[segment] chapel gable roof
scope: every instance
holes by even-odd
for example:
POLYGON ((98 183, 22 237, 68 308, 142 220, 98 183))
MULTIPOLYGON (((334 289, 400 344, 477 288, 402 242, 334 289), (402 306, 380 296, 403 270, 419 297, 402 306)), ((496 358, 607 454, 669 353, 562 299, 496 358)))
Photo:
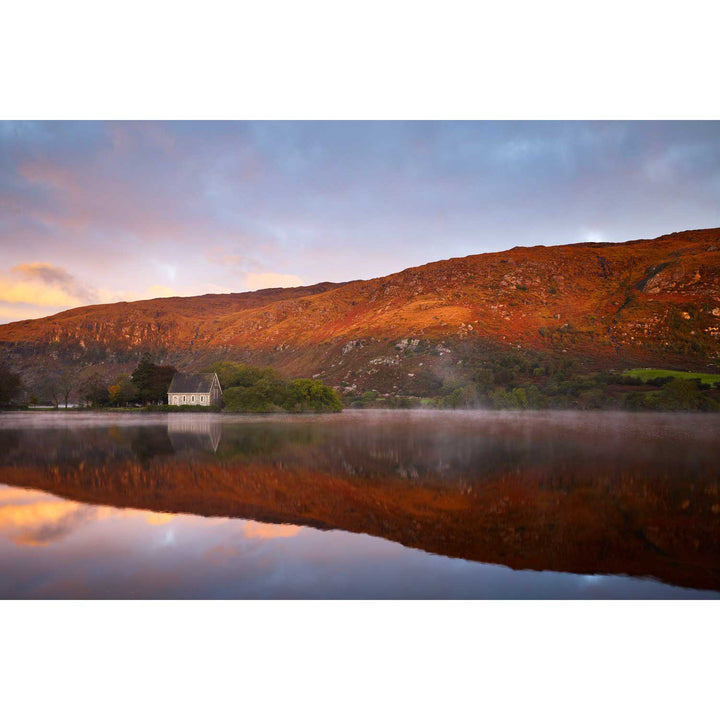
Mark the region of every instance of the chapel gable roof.
POLYGON ((197 373, 193 374, 177 373, 173 376, 168 393, 209 393, 216 375, 215 373, 197 373))

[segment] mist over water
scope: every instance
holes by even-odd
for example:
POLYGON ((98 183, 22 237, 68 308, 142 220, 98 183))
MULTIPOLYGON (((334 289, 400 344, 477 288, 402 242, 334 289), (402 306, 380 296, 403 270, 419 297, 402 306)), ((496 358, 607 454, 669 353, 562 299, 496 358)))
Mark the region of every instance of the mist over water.
POLYGON ((0 597, 224 597, 471 598, 720 597, 720 418, 711 415, 602 412, 350 411, 330 416, 250 416, 106 413, 4 413, 0 419, 0 597))

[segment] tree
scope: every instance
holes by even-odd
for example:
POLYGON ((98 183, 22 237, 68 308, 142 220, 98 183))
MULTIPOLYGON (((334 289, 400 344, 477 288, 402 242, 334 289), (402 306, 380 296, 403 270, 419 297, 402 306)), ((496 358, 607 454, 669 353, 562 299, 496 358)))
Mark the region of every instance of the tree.
POLYGON ((66 409, 68 408, 70 397, 77 389, 79 377, 77 372, 72 369, 63 369, 58 376, 58 381, 60 397, 64 400, 64 404, 66 409))
POLYGON ((137 390, 128 374, 121 374, 116 379, 114 383, 108 387, 108 394, 110 402, 118 406, 124 406, 134 401, 137 395, 137 390))
POLYGON ((11 371, 8 365, 3 362, 0 365, 0 405, 5 405, 10 404, 17 395, 21 387, 21 380, 20 375, 11 371))
POLYGON ((60 400, 60 387, 59 374, 57 373, 50 372, 40 381, 38 390, 42 402, 51 402, 57 410, 60 400))
POLYGON ((49 370, 42 380, 38 389, 42 399, 50 400, 57 410, 62 401, 67 409, 69 405, 71 396, 74 394, 79 384, 79 374, 73 369, 65 369, 61 370, 49 370))
POLYGON ((152 361, 152 356, 148 353, 144 353, 141 358, 138 365, 132 373, 132 381, 137 390, 137 396, 139 400, 145 404, 149 401, 149 397, 151 393, 151 387, 153 383, 153 378, 155 365, 152 361))
POLYGON ((177 372, 176 368, 172 366, 162 365, 157 365, 155 368, 150 389, 150 402, 157 402, 162 404, 167 403, 167 394, 173 377, 177 372))
POLYGON ((480 368, 475 374, 474 379, 479 389, 486 393, 493 389, 495 379, 493 371, 487 368, 480 368))
POLYGON ((132 380, 137 390, 137 397, 144 404, 165 402, 170 383, 177 370, 171 366, 162 366, 154 364, 150 353, 144 353, 137 367, 132 374, 132 380))
POLYGON ((79 385, 79 392, 81 399, 89 405, 95 407, 99 407, 108 405, 110 401, 106 380, 97 369, 89 369, 82 380, 79 385))
POLYGON ((473 382, 465 385, 456 387, 449 393, 442 398, 441 405, 442 407, 455 409, 460 408, 472 408, 477 406, 479 402, 477 388, 473 382))

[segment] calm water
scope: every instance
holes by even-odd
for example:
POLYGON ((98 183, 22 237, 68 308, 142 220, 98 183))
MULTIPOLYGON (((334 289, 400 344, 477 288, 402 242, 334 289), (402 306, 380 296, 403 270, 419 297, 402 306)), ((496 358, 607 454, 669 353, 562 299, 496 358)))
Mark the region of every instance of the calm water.
POLYGON ((546 412, 514 413, 391 411, 355 411, 336 416, 277 418, 91 413, 7 413, 0 415, 0 598, 720 598, 720 416, 546 412))

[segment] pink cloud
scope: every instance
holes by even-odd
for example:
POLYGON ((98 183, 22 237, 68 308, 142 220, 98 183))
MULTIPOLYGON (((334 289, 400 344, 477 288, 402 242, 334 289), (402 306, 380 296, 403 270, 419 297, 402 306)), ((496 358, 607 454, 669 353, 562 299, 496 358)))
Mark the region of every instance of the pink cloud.
POLYGON ((248 538, 265 539, 285 538, 297 536, 302 529, 300 526, 282 524, 278 525, 262 523, 257 521, 247 520, 243 527, 243 535, 248 538))
POLYGON ((284 287, 298 287, 304 284, 302 280, 299 276, 292 274, 284 274, 269 272, 262 272, 260 273, 247 273, 245 277, 245 285, 250 290, 257 290, 265 288, 284 287))

